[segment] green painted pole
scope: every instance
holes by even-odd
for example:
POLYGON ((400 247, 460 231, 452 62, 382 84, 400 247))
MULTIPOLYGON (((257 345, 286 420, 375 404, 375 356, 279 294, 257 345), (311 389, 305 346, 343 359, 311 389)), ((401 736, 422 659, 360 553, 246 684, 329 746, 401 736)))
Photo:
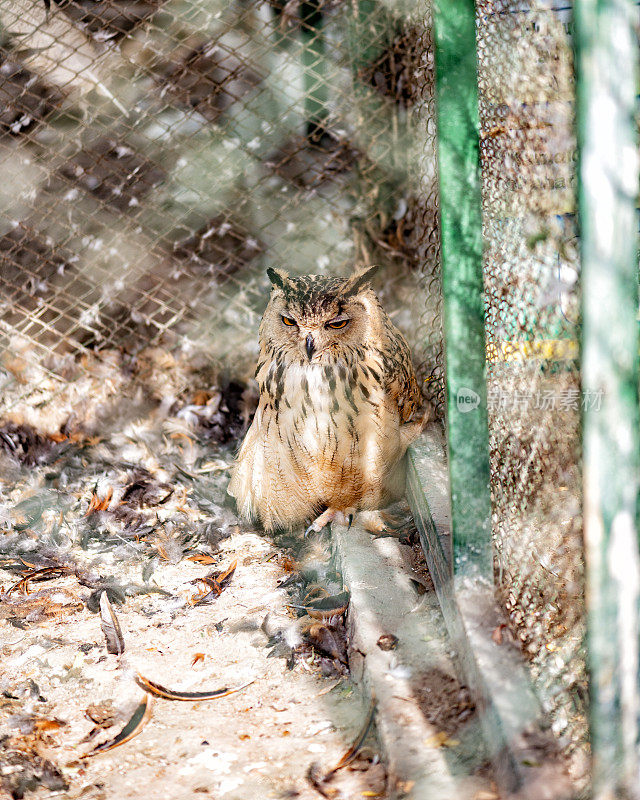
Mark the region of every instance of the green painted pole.
POLYGON ((579 165, 579 213, 581 237, 583 338, 582 342, 584 519, 591 737, 593 760, 593 797, 597 800, 640 797, 639 719, 640 691, 638 676, 640 565, 637 516, 640 475, 640 416, 638 410, 638 276, 637 249, 638 145, 635 120, 638 73, 638 8, 633 0, 575 0, 575 31, 579 165))
POLYGON ((451 500, 454 570, 458 573, 471 570, 492 580, 491 512, 489 482, 489 456, 486 387, 483 280, 482 267, 483 261, 475 19, 474 0, 435 0, 434 11, 442 273, 447 390, 447 428, 451 500))
POLYGON ((351 66, 356 77, 361 69, 374 63, 384 45, 384 35, 386 31, 386 23, 383 15, 384 5, 379 5, 376 0, 352 0, 348 11, 351 66))
POLYGON ((326 64, 325 43, 323 25, 323 17, 320 0, 310 0, 300 4, 302 48, 302 59, 305 99, 304 97, 305 111, 306 133, 309 138, 319 140, 324 132, 326 120, 328 116, 328 86, 326 72, 326 64))

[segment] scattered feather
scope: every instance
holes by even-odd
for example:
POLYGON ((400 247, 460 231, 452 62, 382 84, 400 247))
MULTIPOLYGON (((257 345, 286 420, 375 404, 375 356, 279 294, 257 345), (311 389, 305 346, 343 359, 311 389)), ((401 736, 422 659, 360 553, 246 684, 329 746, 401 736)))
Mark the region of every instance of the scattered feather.
POLYGON ((91 757, 111 750, 129 741, 141 732, 151 718, 152 712, 153 698, 147 695, 145 695, 137 707, 129 720, 116 737, 98 745, 83 757, 91 757))
POLYGON ((44 567, 44 568, 27 571, 20 580, 11 586, 6 593, 8 595, 15 591, 19 591, 29 595, 29 581, 42 581, 57 578, 69 571, 63 567, 55 566, 44 567))
POLYGON ((304 609, 310 617, 324 621, 328 621, 345 613, 349 603, 350 595, 348 591, 344 591, 336 595, 323 597, 317 600, 302 605, 290 604, 294 607, 304 609))
POLYGON ((213 572, 201 578, 196 579, 190 583, 203 583, 209 589, 192 597, 190 601, 192 605, 199 605, 210 602, 218 598, 225 588, 229 585, 237 567, 237 559, 226 570, 213 572))
POLYGON ((375 699, 371 705, 364 724, 356 739, 334 767, 325 772, 318 763, 311 764, 307 771, 307 780, 324 798, 335 798, 339 793, 335 787, 329 785, 338 771, 350 764, 356 759, 371 729, 375 718, 376 704, 375 699))
POLYGON ((12 738, 3 740, 3 746, 0 752, 0 793, 2 797, 13 798, 19 798, 23 797, 34 788, 42 786, 55 793, 68 790, 68 784, 59 768, 50 760, 35 752, 33 744, 28 741, 20 740, 16 741, 12 738))
POLYGON ((240 691, 253 683, 253 680, 234 688, 227 687, 211 691, 204 691, 194 692, 169 689, 161 685, 151 681, 138 673, 136 677, 136 681, 141 688, 150 694, 167 700, 178 701, 196 701, 216 699, 230 695, 240 691))
POLYGON ((125 643, 118 620, 110 602, 107 591, 103 591, 100 597, 100 609, 101 627, 106 640, 107 652, 111 654, 122 655, 125 649, 125 643))
POLYGON ((331 771, 331 775, 349 764, 356 758, 370 731, 374 721, 377 706, 374 698, 371 704, 366 720, 360 732, 351 747, 345 753, 331 771))
POLYGON ((347 655, 346 638, 340 634, 337 630, 333 630, 324 624, 318 623, 314 623, 303 633, 303 640, 321 654, 324 654, 346 666, 347 664, 347 655))
POLYGON ((113 493, 113 488, 109 487, 104 497, 100 497, 95 491, 92 496, 85 516, 88 516, 95 512, 106 510, 109 506, 113 493))

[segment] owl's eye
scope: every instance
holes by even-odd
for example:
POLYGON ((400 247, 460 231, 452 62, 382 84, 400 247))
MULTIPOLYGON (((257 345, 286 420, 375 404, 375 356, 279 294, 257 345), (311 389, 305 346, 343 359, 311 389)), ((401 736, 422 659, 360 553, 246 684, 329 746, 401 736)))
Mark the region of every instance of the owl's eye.
POLYGON ((340 329, 346 327, 350 320, 348 319, 340 319, 326 323, 326 327, 336 329, 340 329))
POLYGON ((297 324, 295 320, 291 318, 284 315, 282 315, 282 319, 283 323, 287 326, 297 326, 297 324))

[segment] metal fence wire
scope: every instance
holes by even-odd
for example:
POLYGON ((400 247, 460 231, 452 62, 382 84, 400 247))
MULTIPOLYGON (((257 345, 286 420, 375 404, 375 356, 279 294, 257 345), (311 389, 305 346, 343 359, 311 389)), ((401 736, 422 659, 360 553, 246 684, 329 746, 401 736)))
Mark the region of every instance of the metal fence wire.
MULTIPOLYGON (((358 262, 383 265, 375 284, 385 306, 410 339, 424 391, 444 425, 444 384, 431 10, 429 2, 234 0, 0 0, 0 292, 1 419, 14 433, 28 425, 44 436, 97 422, 100 403, 116 397, 128 380, 156 386, 168 372, 184 369, 168 394, 185 399, 209 367, 241 393, 249 390, 257 349, 257 328, 267 292, 266 266, 277 265, 295 273, 347 274, 358 262)), ((578 270, 574 229, 573 92, 570 42, 560 13, 516 0, 488 0, 477 10, 493 523, 498 590, 566 751, 580 753, 585 743, 582 576, 578 426, 580 403, 576 340, 578 270)))
POLYGON ((597 404, 601 398, 581 395, 578 358, 579 268, 575 224, 575 145, 573 128, 574 96, 571 42, 568 32, 569 12, 499 1, 480 5, 478 20, 479 73, 488 375, 488 399, 491 458, 492 526, 496 557, 496 583, 514 631, 530 661, 540 695, 552 721, 552 728, 570 755, 573 777, 583 779, 586 762, 586 678, 583 648, 584 618, 579 417, 584 402, 597 404))
POLYGON ((266 289, 265 265, 277 264, 294 272, 346 272, 356 262, 382 261, 390 266, 380 284, 395 310, 407 323, 424 304, 415 249, 417 200, 407 183, 407 111, 417 95, 411 62, 421 30, 407 26, 396 14, 366 3, 355 13, 337 3, 179 3, 59 2, 47 10, 44 2, 2 3, 2 136, 4 191, 2 199, 3 343, 45 359, 53 354, 156 345, 204 350, 221 363, 247 372, 256 351, 255 333, 266 289))

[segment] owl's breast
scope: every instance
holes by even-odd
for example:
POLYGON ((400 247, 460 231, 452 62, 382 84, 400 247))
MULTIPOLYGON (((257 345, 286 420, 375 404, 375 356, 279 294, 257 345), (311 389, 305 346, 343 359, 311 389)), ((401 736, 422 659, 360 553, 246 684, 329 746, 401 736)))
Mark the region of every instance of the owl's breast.
POLYGON ((265 372, 258 411, 243 443, 229 488, 246 516, 258 515, 267 527, 293 524, 312 517, 327 507, 337 508, 378 509, 387 504, 402 492, 399 463, 407 446, 400 433, 401 423, 397 406, 390 401, 379 378, 382 372, 381 366, 361 361, 350 366, 337 360, 334 364, 296 363, 284 366, 275 362, 265 372))
POLYGON ((300 471, 310 483, 314 492, 327 496, 333 486, 342 487, 348 492, 362 494, 368 487, 382 485, 387 469, 400 458, 399 416, 396 409, 389 405, 382 386, 364 365, 348 366, 339 362, 333 365, 300 365, 287 371, 278 412, 279 424, 291 455, 300 471))
POLYGON ((304 444, 311 448, 322 443, 323 431, 329 431, 332 437, 336 428, 343 432, 345 422, 356 419, 357 415, 365 411, 362 401, 364 398, 357 392, 354 371, 342 365, 331 365, 311 364, 292 367, 286 372, 283 395, 279 408, 280 415, 293 423, 293 429, 297 434, 296 438, 303 436, 304 444))

